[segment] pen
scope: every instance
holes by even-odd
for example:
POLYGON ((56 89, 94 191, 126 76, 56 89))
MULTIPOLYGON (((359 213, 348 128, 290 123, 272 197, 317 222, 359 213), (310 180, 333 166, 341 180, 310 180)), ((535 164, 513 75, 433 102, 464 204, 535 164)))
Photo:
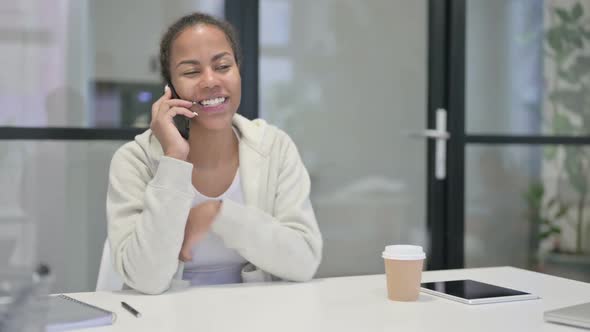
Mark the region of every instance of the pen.
POLYGON ((135 309, 125 302, 121 302, 122 307, 131 313, 133 315, 138 318, 141 317, 141 313, 140 313, 135 309))

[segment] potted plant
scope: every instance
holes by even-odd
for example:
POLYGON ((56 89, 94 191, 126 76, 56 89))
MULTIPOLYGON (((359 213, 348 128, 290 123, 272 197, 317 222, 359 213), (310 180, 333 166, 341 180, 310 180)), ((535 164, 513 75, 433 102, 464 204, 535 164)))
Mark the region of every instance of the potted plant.
MULTIPOLYGON (((584 279, 590 281, 590 257, 588 253, 590 238, 590 148, 578 145, 545 146, 542 163, 541 182, 532 185, 526 195, 529 208, 529 218, 538 225, 537 231, 539 269, 577 279, 584 279), (538 209, 534 214, 531 210, 538 209)), ((584 6, 579 2, 570 2, 568 7, 554 3, 550 3, 544 49, 545 73, 544 130, 552 135, 563 135, 586 136, 590 135, 590 17, 585 14, 584 6)))

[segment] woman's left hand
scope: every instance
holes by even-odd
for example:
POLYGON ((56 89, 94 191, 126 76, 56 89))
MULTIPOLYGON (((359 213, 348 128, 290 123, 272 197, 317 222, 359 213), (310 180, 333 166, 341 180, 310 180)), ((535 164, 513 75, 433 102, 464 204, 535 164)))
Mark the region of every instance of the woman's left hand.
POLYGON ((185 228, 184 239, 179 255, 179 259, 185 262, 192 260, 192 247, 209 231, 212 224, 219 211, 222 202, 218 200, 211 200, 202 203, 191 209, 189 215, 185 228))

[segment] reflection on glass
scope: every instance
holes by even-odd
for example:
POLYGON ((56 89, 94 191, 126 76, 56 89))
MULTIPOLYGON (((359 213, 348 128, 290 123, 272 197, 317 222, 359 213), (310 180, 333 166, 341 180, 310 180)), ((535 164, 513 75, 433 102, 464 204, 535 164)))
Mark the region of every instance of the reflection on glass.
POLYGON ((495 1, 473 0, 467 2, 466 81, 466 108, 467 132, 474 134, 489 133, 493 134, 538 135, 589 135, 590 129, 590 88, 588 84, 590 80, 590 34, 587 23, 590 18, 590 2, 583 1, 499 0, 495 1))
POLYGON ((94 127, 136 127, 145 128, 149 127, 152 103, 162 96, 163 90, 161 84, 136 84, 114 83, 97 83, 95 89, 95 98, 94 127))
POLYGON ((466 2, 467 6, 466 21, 466 76, 465 93, 466 129, 468 133, 477 134, 485 133, 520 134, 540 134, 541 122, 543 91, 543 1, 533 0, 471 0, 466 2))
POLYGON ((270 48, 274 47, 279 48, 289 46, 290 39, 291 19, 291 0, 261 0, 259 13, 260 17, 259 31, 260 45, 261 48, 270 48))
POLYGON ((317 275, 326 276, 383 273, 384 267, 380 254, 387 243, 411 243, 427 246, 425 224, 425 145, 423 141, 409 141, 403 133, 424 128, 426 113, 426 89, 427 1, 372 1, 370 7, 358 1, 262 0, 260 4, 260 93, 261 117, 285 130, 295 142, 311 177, 312 185, 311 198, 324 239, 324 257, 317 275))
POLYGON ((554 146, 471 147, 467 149, 465 210, 466 222, 466 236, 465 241, 466 263, 467 267, 509 265, 532 269, 590 282, 590 216, 588 191, 590 183, 590 147, 554 146))
POLYGON ((80 127, 84 128, 103 127, 147 127, 151 103, 161 92, 163 88, 159 75, 158 60, 158 48, 161 34, 170 23, 181 16, 197 10, 223 17, 225 0, 174 0, 150 2, 139 0, 91 0, 63 1, 56 5, 56 1, 28 0, 14 2, 8 10, 0 5, 0 28, 10 32, 0 43, 0 61, 3 65, 3 72, 0 76, 0 126, 31 127, 80 127), (129 20, 129 13, 137 13, 139 7, 142 13, 129 20))
POLYGON ((0 142, 0 236, 0 249, 0 260, 2 268, 7 259, 9 263, 23 263, 33 267, 39 262, 48 263, 55 277, 52 292, 90 291, 94 289, 103 245, 106 235, 106 219, 105 202, 108 179, 109 164, 113 154, 124 142, 113 141, 67 142, 11 141, 0 142))
POLYGON ((586 1, 577 2, 549 1, 546 10, 545 53, 545 70, 546 88, 545 115, 548 120, 546 124, 546 131, 560 135, 589 135, 590 129, 590 32, 588 24, 590 17, 590 4, 586 1))

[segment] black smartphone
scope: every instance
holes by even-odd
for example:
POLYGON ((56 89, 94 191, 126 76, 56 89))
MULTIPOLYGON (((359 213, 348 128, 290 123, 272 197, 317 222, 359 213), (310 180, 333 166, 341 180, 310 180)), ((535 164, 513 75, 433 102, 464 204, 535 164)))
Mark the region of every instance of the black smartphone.
MULTIPOLYGON (((179 131, 182 137, 188 140, 189 136, 190 128, 190 119, 182 115, 176 115, 178 116, 174 116, 173 120, 175 125, 179 131)), ((171 90, 171 93, 172 99, 183 99, 178 96, 178 95, 173 85, 169 82, 168 81, 168 86, 171 90)))

